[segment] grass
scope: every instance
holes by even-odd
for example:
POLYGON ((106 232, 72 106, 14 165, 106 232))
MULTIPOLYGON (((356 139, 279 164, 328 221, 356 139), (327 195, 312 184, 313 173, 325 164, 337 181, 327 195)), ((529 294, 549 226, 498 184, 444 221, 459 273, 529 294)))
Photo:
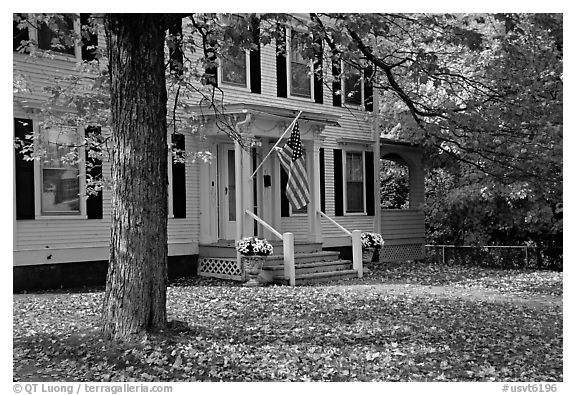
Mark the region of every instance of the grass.
POLYGON ((415 264, 374 266, 365 278, 314 286, 245 288, 237 284, 219 280, 195 278, 181 279, 168 288, 168 319, 178 323, 173 329, 148 337, 137 343, 116 343, 103 339, 100 333, 100 313, 103 291, 14 295, 14 379, 18 381, 562 381, 562 272, 511 271, 415 264))

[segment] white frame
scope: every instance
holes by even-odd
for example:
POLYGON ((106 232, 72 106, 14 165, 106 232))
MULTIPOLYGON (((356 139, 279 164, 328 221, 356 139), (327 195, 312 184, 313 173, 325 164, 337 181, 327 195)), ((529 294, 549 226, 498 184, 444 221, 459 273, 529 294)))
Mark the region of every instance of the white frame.
POLYGON ((309 70, 310 93, 310 97, 299 96, 291 94, 292 85, 291 82, 292 77, 291 56, 292 49, 291 47, 292 33, 292 29, 286 29, 286 71, 287 97, 290 98, 302 100, 308 100, 313 101, 315 100, 314 93, 314 66, 313 59, 309 60, 309 70))
POLYGON ((342 172, 343 184, 343 207, 345 216, 351 216, 358 215, 365 216, 367 215, 366 198, 366 162, 365 151, 361 150, 343 150, 342 166, 343 166, 342 172), (362 156, 362 163, 363 187, 362 185, 363 193, 363 211, 352 212, 348 212, 347 201, 348 192, 347 185, 347 153, 360 153, 362 156))
POLYGON ((222 78, 222 63, 224 62, 224 58, 220 58, 218 62, 217 74, 218 84, 222 86, 235 88, 240 90, 249 91, 251 86, 250 71, 250 52, 247 50, 245 50, 246 72, 246 85, 244 86, 224 81, 222 78))
POLYGON ((364 71, 360 70, 360 104, 354 103, 348 103, 346 100, 347 95, 345 87, 345 80, 346 72, 345 67, 352 67, 346 64, 342 59, 341 61, 341 70, 343 71, 343 75, 340 80, 341 86, 341 102, 342 106, 346 106, 361 109, 365 109, 364 103, 365 99, 364 71))
MULTIPOLYGON (((217 142, 217 153, 218 155, 217 162, 217 222, 219 231, 217 237, 219 239, 229 240, 231 235, 234 240, 236 237, 236 225, 238 222, 239 213, 236 211, 236 221, 229 221, 230 208, 229 201, 229 195, 224 195, 224 188, 228 188, 230 174, 228 172, 228 168, 229 164, 228 159, 229 150, 233 152, 236 157, 235 146, 229 142, 217 142)), ((238 180, 236 179, 236 201, 238 201, 238 180)), ((236 160, 234 160, 234 165, 236 168, 236 160)), ((236 177, 236 171, 234 175, 236 177)))
MULTIPOLYGON (((29 27, 29 39, 37 43, 34 46, 34 51, 40 53, 48 53, 56 59, 66 60, 81 61, 82 59, 82 52, 80 43, 76 41, 74 48, 74 55, 39 48, 37 42, 38 44, 38 30, 34 27, 29 27)), ((81 34, 80 13, 70 13, 76 15, 74 19, 74 33, 81 34)))
MULTIPOLYGON (((34 161, 34 174, 35 206, 35 219, 87 219, 86 205, 86 201, 88 197, 86 194, 86 176, 85 153, 85 148, 81 145, 78 149, 78 155, 79 159, 78 164, 79 190, 79 213, 58 214, 56 213, 42 214, 43 170, 42 159, 34 161)), ((42 131, 38 124, 38 120, 34 118, 33 122, 34 134, 39 137, 42 131)), ((76 133, 80 134, 83 130, 78 126, 76 133)))

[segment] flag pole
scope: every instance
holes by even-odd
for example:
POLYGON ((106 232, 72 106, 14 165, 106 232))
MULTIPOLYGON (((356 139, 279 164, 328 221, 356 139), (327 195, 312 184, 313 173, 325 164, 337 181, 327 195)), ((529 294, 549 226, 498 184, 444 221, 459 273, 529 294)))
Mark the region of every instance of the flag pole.
POLYGON ((280 137, 264 158, 257 167, 255 171, 253 173, 251 177, 252 178, 254 177, 267 158, 269 157, 273 150, 277 147, 280 142, 284 137, 287 132, 291 129, 302 113, 302 111, 300 111, 296 117, 280 137))

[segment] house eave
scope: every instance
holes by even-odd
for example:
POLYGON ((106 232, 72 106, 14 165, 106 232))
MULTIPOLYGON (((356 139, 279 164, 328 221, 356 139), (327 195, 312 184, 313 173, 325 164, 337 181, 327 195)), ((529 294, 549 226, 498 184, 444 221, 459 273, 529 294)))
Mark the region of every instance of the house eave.
POLYGON ((224 115, 249 114, 266 118, 279 118, 287 120, 293 120, 301 110, 300 120, 318 124, 339 127, 341 126, 338 121, 340 117, 336 115, 307 110, 292 109, 281 107, 256 104, 242 103, 233 103, 218 107, 210 106, 195 106, 190 109, 204 117, 209 118, 224 115))

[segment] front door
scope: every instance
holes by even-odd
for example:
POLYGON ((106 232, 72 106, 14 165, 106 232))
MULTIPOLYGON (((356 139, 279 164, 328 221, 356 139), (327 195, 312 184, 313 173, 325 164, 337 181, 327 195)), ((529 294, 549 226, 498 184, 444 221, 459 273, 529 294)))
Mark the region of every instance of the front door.
POLYGON ((235 240, 236 235, 236 180, 235 157, 235 152, 234 145, 230 144, 220 144, 218 151, 219 200, 219 239, 235 240))

